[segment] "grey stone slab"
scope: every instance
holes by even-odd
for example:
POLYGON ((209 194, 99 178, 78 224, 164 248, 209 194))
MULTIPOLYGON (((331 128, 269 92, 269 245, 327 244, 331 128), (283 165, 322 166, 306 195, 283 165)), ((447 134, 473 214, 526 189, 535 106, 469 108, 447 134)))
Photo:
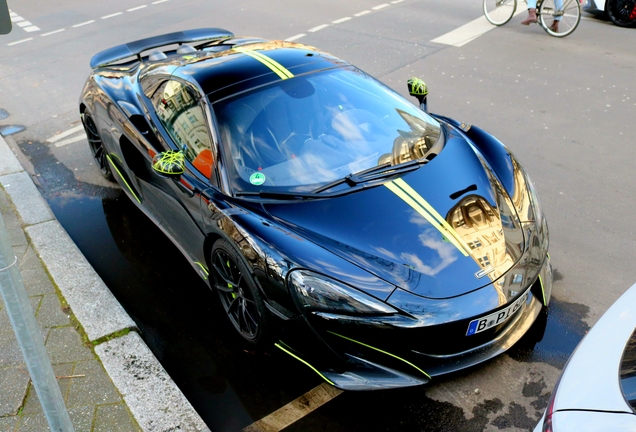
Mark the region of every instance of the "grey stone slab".
POLYGON ((18 172, 23 171, 23 168, 16 157, 11 150, 2 136, 0 136, 0 175, 4 175, 18 172))
POLYGON ((0 417, 0 432, 14 432, 16 427, 17 421, 17 417, 13 416, 9 417, 0 417))
POLYGON ((120 392, 141 428, 145 431, 158 431, 175 430, 200 431, 207 430, 206 425, 137 333, 132 332, 126 335, 98 345, 94 348, 109 375, 120 392))
MULTIPOLYGON (((93 424, 95 407, 76 407, 68 410, 72 425, 75 432, 90 432, 93 424)), ((36 414, 31 414, 20 416, 18 423, 18 427, 16 432, 38 432, 49 431, 49 427, 46 418, 43 413, 34 413, 36 414)))
POLYGON ((27 245, 27 240, 22 229, 22 225, 13 208, 4 189, 0 187, 0 212, 2 215, 5 227, 9 236, 9 240, 12 246, 23 245, 27 245))
POLYGON ((52 364, 69 363, 86 360, 91 360, 95 358, 94 354, 89 348, 85 346, 78 332, 71 326, 64 327, 52 328, 49 333, 46 343, 46 347, 50 357, 52 364))
POLYGON ((91 361, 77 362, 72 375, 84 375, 84 377, 72 379, 67 402, 68 407, 84 405, 100 405, 112 403, 121 402, 122 399, 111 380, 100 363, 96 360, 91 361))
POLYGON ((35 249, 78 320, 82 325, 91 341, 127 328, 136 328, 135 324, 104 283, 87 261, 80 251, 57 221, 50 221, 26 228, 27 233, 35 249))
POLYGON ((36 295, 55 294, 55 289, 48 275, 42 267, 26 270, 21 270, 20 272, 24 286, 26 287, 27 293, 30 296, 36 295))
POLYGON ((56 327, 67 326, 71 324, 69 316, 62 310, 62 306, 56 294, 49 294, 43 296, 38 310, 36 316, 38 324, 42 327, 56 327))
POLYGON ((23 369, 19 367, 9 367, 0 370, 0 416, 15 415, 22 404, 26 395, 30 378, 29 374, 23 369))
MULTIPOLYGON (((54 365, 53 369, 56 376, 59 387, 63 398, 66 399, 71 383, 72 378, 59 378, 62 377, 67 377, 72 375, 73 373, 74 364, 70 363, 68 364, 54 365)), ((30 383, 26 399, 22 413, 27 414, 42 413, 42 407, 36 391, 32 383, 30 383)))
POLYGON ((123 403, 122 404, 99 406, 97 409, 93 431, 94 432, 136 432, 141 430, 134 420, 131 413, 123 403))
POLYGON ((27 172, 22 172, 0 176, 0 181, 5 191, 9 196, 17 212, 24 224, 30 225, 52 220, 55 218, 47 203, 41 195, 27 172))

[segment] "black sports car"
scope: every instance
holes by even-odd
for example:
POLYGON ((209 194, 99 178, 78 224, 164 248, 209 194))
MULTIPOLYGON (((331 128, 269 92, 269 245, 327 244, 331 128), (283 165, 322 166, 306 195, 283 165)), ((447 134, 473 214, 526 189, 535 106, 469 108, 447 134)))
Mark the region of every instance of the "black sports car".
POLYGON ((201 277, 209 282, 238 333, 251 344, 273 344, 339 388, 356 390, 411 386, 428 382, 431 377, 465 368, 501 354, 525 334, 550 300, 552 276, 548 250, 548 228, 529 177, 503 143, 479 128, 426 112, 426 86, 420 79, 409 79, 409 91, 420 100, 419 108, 351 64, 319 50, 296 43, 237 37, 223 29, 198 29, 149 38, 105 50, 91 58, 91 73, 80 98, 80 112, 91 150, 103 175, 117 181, 130 198, 171 238, 201 277))

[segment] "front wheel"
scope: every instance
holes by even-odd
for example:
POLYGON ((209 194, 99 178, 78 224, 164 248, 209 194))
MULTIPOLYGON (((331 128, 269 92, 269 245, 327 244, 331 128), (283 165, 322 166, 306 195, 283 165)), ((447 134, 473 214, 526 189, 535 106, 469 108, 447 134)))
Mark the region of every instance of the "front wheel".
POLYGON ((500 26, 505 24, 510 21, 516 10, 516 0, 483 0, 483 11, 486 18, 492 25, 500 26))
POLYGON ((621 27, 632 27, 636 26, 636 0, 608 0, 606 4, 606 11, 609 17, 614 24, 621 27))
POLYGON ((581 16, 581 8, 579 0, 543 0, 539 10, 539 17, 541 25, 546 32, 552 36, 557 37, 564 37, 572 33, 579 24, 581 16))
POLYGON ((267 313, 259 290, 245 263, 237 251, 225 239, 219 239, 214 243, 211 258, 211 263, 213 270, 214 284, 222 305, 230 321, 239 334, 249 343, 258 344, 264 341, 267 333, 267 313))

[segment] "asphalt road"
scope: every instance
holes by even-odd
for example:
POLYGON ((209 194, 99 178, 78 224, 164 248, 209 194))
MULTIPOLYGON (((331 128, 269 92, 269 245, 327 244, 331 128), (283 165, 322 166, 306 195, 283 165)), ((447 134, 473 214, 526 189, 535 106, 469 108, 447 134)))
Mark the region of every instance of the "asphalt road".
MULTIPOLYGON (((136 317, 160 315, 162 324, 148 323, 146 334, 170 373, 183 381, 187 397, 202 399, 194 404, 214 431, 237 430, 267 415, 319 384, 310 372, 265 353, 246 353, 226 336, 208 294, 192 287, 185 293, 175 288, 150 289, 169 277, 158 269, 165 266, 166 255, 151 252, 172 247, 130 204, 100 178, 79 131, 51 143, 46 140, 79 125, 77 102, 93 54, 113 45, 158 34, 196 27, 222 27, 238 33, 280 40, 304 34, 296 41, 320 48, 348 60, 406 95, 406 79, 416 74, 429 85, 429 110, 480 126, 498 136, 519 157, 535 183, 550 225, 552 262, 557 274, 544 340, 537 344, 530 340, 487 364, 438 381, 425 388, 374 393, 344 393, 286 428, 291 431, 330 430, 530 430, 537 421, 567 356, 588 329, 620 294, 636 281, 636 270, 631 262, 636 250, 634 161, 636 149, 631 128, 636 118, 634 29, 624 29, 585 14, 576 32, 564 39, 551 38, 537 25, 521 27, 522 14, 503 27, 494 28, 459 48, 431 41, 481 17, 480 0, 333 1, 236 0, 232 2, 200 1, 79 1, 9 0, 10 9, 32 24, 0 37, 0 106, 9 116, 0 115, 0 126, 19 125, 27 129, 12 136, 63 223, 109 284, 125 283, 119 294, 133 303, 124 306, 136 317), (180 344, 169 344, 153 328, 176 328, 180 344), (179 351, 191 353, 190 370, 178 359, 179 351), (135 243, 140 233, 154 241, 135 243), (139 288, 132 294, 125 284, 139 288)), ((168 259, 174 272, 190 271, 174 250, 168 259)), ((173 282, 197 286, 196 278, 173 282)))

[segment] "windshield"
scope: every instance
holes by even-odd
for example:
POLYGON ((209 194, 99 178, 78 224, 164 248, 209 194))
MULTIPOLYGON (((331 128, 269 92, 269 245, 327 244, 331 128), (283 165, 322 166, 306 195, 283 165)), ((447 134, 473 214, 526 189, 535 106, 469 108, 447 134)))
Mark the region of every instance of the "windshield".
POLYGON ((234 191, 306 191, 373 167, 386 164, 396 165, 438 153, 443 145, 443 136, 437 121, 379 82, 358 70, 350 68, 342 68, 311 75, 292 78, 220 101, 213 105, 226 155, 231 155, 232 163, 227 162, 234 191))

